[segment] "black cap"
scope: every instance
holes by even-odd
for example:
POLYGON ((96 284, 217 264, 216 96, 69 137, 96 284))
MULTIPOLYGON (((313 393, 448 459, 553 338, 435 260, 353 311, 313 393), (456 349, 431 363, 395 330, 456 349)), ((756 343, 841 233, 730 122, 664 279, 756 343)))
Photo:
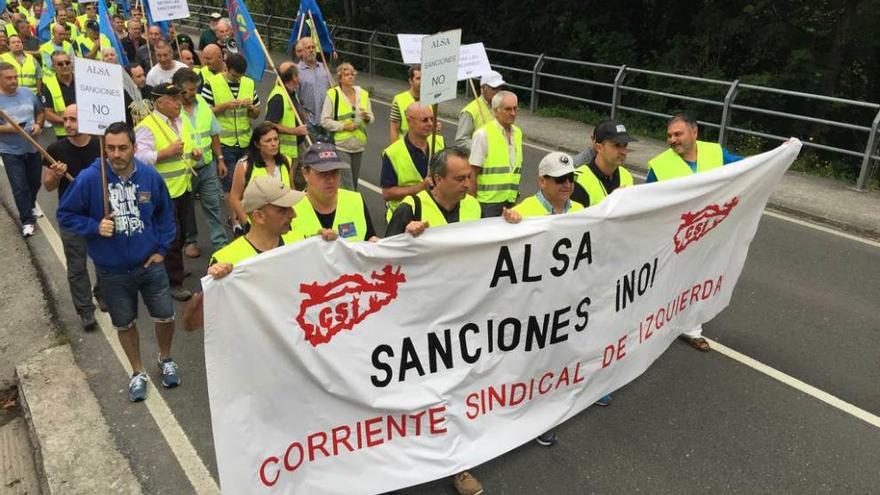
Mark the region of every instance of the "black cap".
POLYGON ((181 89, 177 87, 171 83, 156 85, 152 90, 152 97, 157 98, 164 96, 178 96, 182 93, 181 89))
POLYGON ((95 31, 99 31, 100 29, 99 23, 95 20, 87 20, 85 24, 86 29, 87 29, 95 31))
POLYGON ((601 143, 607 140, 611 140, 619 144, 624 144, 638 140, 629 135, 624 125, 621 124, 615 120, 610 119, 600 122, 594 130, 595 142, 597 143, 601 143))
POLYGON ((330 143, 316 142, 307 149, 303 161, 304 165, 321 172, 324 172, 337 169, 349 169, 350 165, 341 159, 338 155, 335 145, 330 143))

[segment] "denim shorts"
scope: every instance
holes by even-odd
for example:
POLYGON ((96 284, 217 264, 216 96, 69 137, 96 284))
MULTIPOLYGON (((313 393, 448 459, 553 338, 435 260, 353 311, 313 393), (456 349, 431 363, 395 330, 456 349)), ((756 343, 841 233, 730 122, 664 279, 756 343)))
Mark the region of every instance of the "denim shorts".
POLYGON ((169 322, 174 320, 174 305, 171 295, 168 275, 162 263, 155 263, 146 268, 139 266, 124 273, 115 273, 96 268, 97 279, 113 325, 118 330, 127 330, 135 324, 138 314, 138 294, 139 292, 151 317, 158 322, 169 322))

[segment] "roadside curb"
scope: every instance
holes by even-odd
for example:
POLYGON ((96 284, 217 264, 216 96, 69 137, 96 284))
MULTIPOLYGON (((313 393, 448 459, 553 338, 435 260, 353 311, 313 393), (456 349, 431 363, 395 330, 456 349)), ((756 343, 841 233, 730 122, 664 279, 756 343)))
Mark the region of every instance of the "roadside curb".
POLYGON ((142 490, 127 461, 115 447, 110 431, 84 373, 76 364, 70 346, 64 345, 45 350, 15 367, 19 385, 19 398, 34 449, 34 456, 43 494, 92 494, 96 493, 141 494, 142 490))

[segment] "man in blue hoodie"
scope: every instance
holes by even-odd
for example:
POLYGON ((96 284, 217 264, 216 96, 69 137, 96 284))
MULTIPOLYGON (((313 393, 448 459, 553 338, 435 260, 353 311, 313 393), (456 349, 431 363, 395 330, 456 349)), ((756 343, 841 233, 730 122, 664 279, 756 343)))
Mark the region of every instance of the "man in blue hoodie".
POLYGON ((148 377, 140 358, 138 330, 136 326, 139 292, 154 322, 159 349, 158 363, 164 388, 176 387, 180 382, 176 365, 170 356, 175 316, 168 275, 162 263, 176 234, 172 202, 163 179, 155 169, 135 160, 135 134, 123 121, 109 126, 105 133, 105 147, 109 165, 106 169, 110 213, 106 217, 104 210, 100 159, 79 174, 62 199, 57 212, 58 222, 64 229, 86 238, 89 256, 95 264, 98 282, 102 289, 113 326, 117 329, 120 342, 134 371, 129 386, 129 399, 134 402, 145 400, 148 377))

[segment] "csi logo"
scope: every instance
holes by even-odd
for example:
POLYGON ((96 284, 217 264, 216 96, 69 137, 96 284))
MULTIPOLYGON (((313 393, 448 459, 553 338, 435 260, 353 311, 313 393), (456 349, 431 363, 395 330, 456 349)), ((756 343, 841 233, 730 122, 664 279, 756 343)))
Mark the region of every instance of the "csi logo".
POLYGON ((696 212, 688 212, 681 215, 682 222, 674 236, 675 252, 677 254, 683 251, 690 245, 700 239, 717 226, 725 219, 739 202, 739 197, 734 197, 722 206, 715 204, 711 204, 696 212))
POLYGON ((362 274, 346 274, 333 281, 323 284, 316 282, 300 285, 300 291, 307 296, 302 302, 296 320, 305 334, 306 340, 314 346, 329 342, 338 333, 343 330, 349 331, 371 314, 386 306, 398 296, 398 285, 407 279, 398 266, 395 272, 391 265, 385 265, 381 272, 372 271, 369 281, 362 274))

